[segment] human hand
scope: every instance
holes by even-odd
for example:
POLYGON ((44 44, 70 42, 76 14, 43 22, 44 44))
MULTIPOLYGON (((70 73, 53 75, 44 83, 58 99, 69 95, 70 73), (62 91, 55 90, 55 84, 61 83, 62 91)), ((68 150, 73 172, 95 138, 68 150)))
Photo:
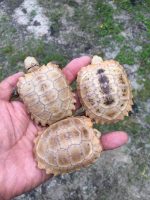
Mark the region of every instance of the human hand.
MULTIPOLYGON (((11 76, 4 80, 0 84, 0 200, 9 199, 13 197, 21 194, 32 189, 40 184, 52 176, 53 175, 46 175, 44 170, 41 170, 37 168, 33 153, 33 141, 37 134, 42 128, 34 123, 30 118, 26 111, 24 104, 18 101, 9 101, 13 90, 16 86, 18 80, 24 73, 18 73, 11 76)), ((104 150, 114 149, 122 145, 127 142, 128 138, 127 134, 124 132, 114 132, 103 135, 101 138, 101 143, 104 150)), ((70 84, 76 77, 77 73, 81 67, 88 65, 91 61, 90 57, 85 56, 72 60, 63 70, 63 71, 70 84)), ((79 101, 76 106, 79 107, 79 101)))

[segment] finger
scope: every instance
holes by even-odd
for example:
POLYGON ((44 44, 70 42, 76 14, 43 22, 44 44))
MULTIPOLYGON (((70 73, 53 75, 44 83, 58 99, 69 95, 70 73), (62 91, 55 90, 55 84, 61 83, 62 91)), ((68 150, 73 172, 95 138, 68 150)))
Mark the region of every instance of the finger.
POLYGON ((18 72, 20 73, 17 73, 3 80, 0 84, 0 100, 10 101, 9 100, 10 98, 14 88, 15 88, 18 81, 19 77, 23 76, 23 72, 18 72))
POLYGON ((74 59, 63 69, 63 73, 64 73, 66 77, 70 84, 76 77, 78 72, 81 68, 86 66, 91 63, 91 58, 88 56, 82 56, 82 57, 74 59))
POLYGON ((109 150, 117 148, 123 145, 128 142, 128 137, 127 133, 120 131, 115 131, 117 132, 113 132, 102 135, 100 141, 101 139, 101 145, 102 143, 103 150, 109 150))

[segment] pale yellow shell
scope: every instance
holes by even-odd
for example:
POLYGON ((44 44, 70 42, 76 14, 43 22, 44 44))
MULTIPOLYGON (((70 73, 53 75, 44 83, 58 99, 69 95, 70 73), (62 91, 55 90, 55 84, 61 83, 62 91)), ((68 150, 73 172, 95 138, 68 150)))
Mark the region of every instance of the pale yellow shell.
POLYGON ((31 113, 31 118, 34 119, 37 124, 39 123, 44 126, 47 124, 49 125, 54 123, 57 121, 72 115, 73 110, 75 109, 75 104, 74 106, 75 100, 73 94, 62 72, 58 67, 58 66, 52 63, 48 63, 47 65, 44 65, 40 67, 40 68, 36 66, 35 71, 33 70, 29 73, 25 74, 24 77, 20 78, 17 87, 18 85, 18 92, 21 98, 26 106, 29 113, 31 113))
POLYGON ((129 111, 133 110, 131 107, 133 103, 132 98, 132 94, 130 84, 124 69, 118 62, 114 60, 109 60, 103 61, 97 56, 93 56, 92 64, 85 67, 80 70, 78 74, 77 83, 77 87, 80 100, 86 112, 86 115, 98 123, 102 124, 107 123, 107 124, 114 123, 124 118, 124 116, 127 116, 129 111))
POLYGON ((102 148, 99 138, 100 136, 100 132, 92 128, 92 124, 90 119, 86 117, 72 117, 65 119, 55 123, 48 128, 40 135, 35 139, 35 146, 34 150, 39 169, 45 169, 47 174, 53 174, 55 175, 67 173, 78 170, 83 167, 86 167, 96 161, 96 160, 100 155, 102 148))

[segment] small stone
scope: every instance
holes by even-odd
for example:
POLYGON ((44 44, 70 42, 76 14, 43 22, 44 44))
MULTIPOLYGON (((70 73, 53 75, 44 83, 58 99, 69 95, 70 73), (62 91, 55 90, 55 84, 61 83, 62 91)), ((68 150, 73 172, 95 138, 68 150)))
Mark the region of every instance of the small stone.
POLYGON ((27 12, 28 11, 24 8, 23 7, 22 11, 25 15, 27 12))
POLYGON ((35 26, 40 26, 42 24, 36 20, 35 20, 33 24, 35 26))

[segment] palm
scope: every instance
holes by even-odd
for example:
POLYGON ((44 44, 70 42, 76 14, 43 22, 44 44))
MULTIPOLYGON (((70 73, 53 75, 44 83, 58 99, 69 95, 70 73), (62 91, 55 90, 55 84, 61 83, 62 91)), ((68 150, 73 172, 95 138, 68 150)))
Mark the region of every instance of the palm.
POLYGON ((5 179, 7 182, 7 187, 9 190, 14 192, 14 194, 20 194, 23 190, 26 191, 36 186, 44 180, 46 176, 42 170, 38 170, 35 160, 33 158, 33 142, 35 137, 37 133, 40 129, 40 127, 36 126, 30 119, 25 109, 23 104, 19 102, 15 102, 15 101, 11 103, 3 101, 0 101, 1 108, 0 109, 0 113, 2 113, 2 119, 0 122, 0 126, 4 131, 0 135, 0 141, 3 141, 0 148, 0 158, 1 162, 0 165, 0 169, 4 169, 5 179))
MULTIPOLYGON (((46 175, 44 170, 41 170, 36 167, 36 162, 33 153, 34 139, 39 131, 41 130, 41 127, 36 125, 30 118, 26 111, 24 104, 18 101, 9 101, 10 99, 13 88, 17 85, 18 78, 23 75, 19 73, 9 77, 0 83, 0 173, 0 199, 8 199, 20 194, 26 191, 28 191, 35 187, 47 179, 49 175, 46 175)), ((101 137, 101 143, 104 150, 116 148, 120 146, 126 142, 128 138, 126 133, 122 132, 112 132, 105 135, 101 137)), ((81 67, 88 65, 91 60, 88 56, 83 56, 83 57, 75 59, 68 64, 63 70, 64 73, 70 84, 75 78, 77 74, 81 67)))

